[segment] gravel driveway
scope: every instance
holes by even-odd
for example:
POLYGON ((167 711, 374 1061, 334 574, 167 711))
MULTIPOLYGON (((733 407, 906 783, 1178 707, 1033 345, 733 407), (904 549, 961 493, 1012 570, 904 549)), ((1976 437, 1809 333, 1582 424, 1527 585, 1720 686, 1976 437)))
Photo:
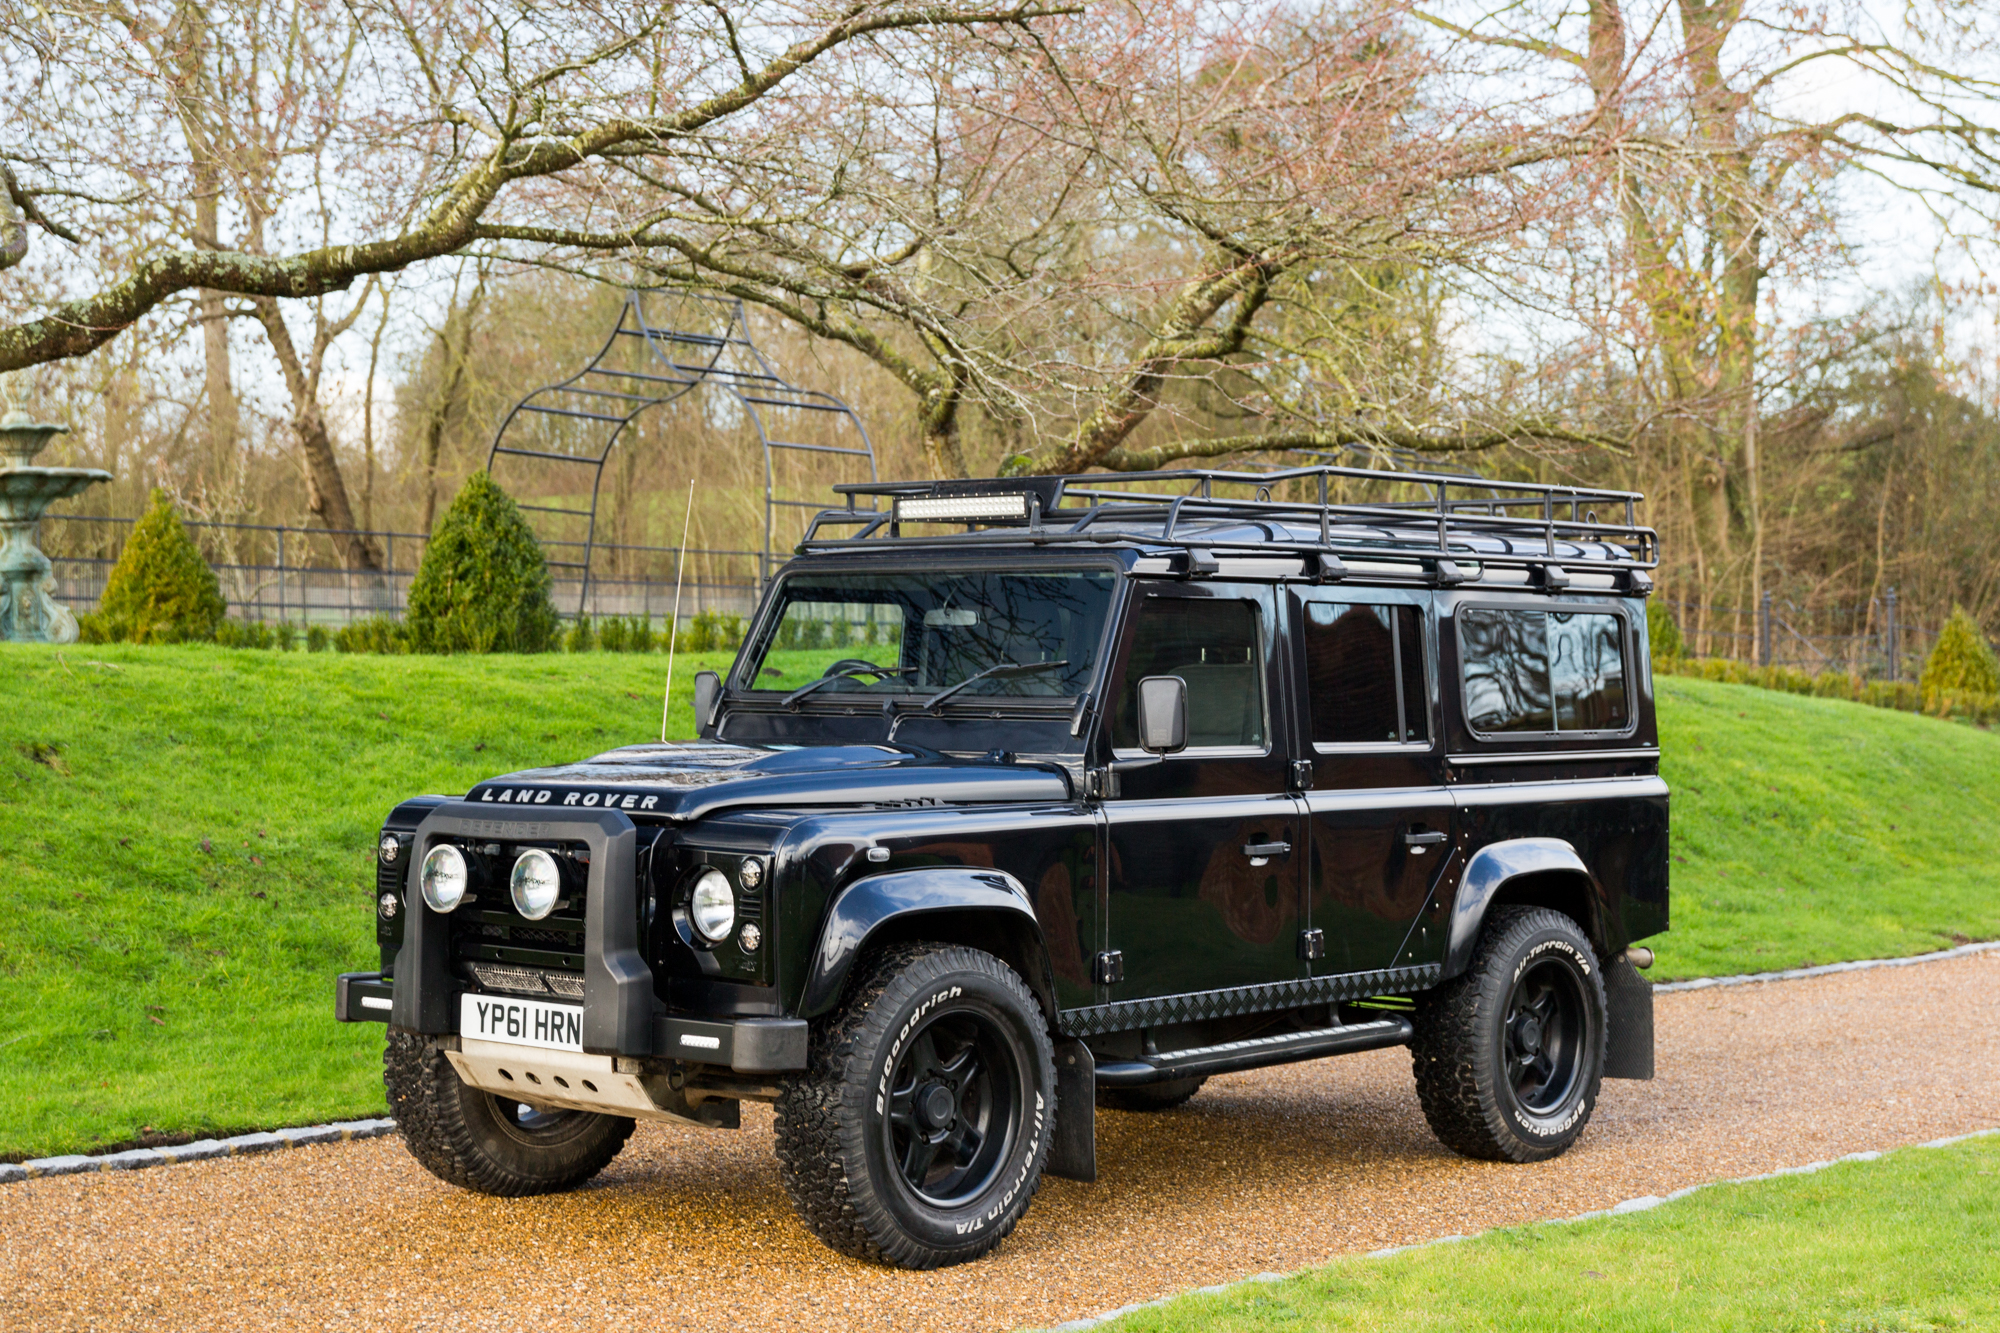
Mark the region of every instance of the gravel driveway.
POLYGON ((1565 1158, 1536 1168, 1479 1164, 1452 1157, 1431 1140, 1412 1092, 1407 1053, 1396 1050, 1215 1079, 1187 1108, 1161 1116, 1099 1114, 1100 1182, 1048 1181, 1018 1232, 988 1261, 925 1275, 889 1271, 844 1260, 819 1247, 795 1221, 777 1180, 767 1107, 746 1105, 740 1133, 645 1126, 594 1185, 567 1196, 504 1202, 457 1192, 421 1172, 392 1138, 137 1172, 52 1178, 0 1187, 0 1327, 12 1329, 407 1329, 552 1330, 674 1326, 975 1330, 1042 1326, 1202 1284, 1311 1265, 1333 1256, 1587 1210, 1696 1183, 2000 1125, 2000 951, 1931 964, 1660 996, 1660 1078, 1649 1084, 1609 1082, 1590 1132, 1565 1158))

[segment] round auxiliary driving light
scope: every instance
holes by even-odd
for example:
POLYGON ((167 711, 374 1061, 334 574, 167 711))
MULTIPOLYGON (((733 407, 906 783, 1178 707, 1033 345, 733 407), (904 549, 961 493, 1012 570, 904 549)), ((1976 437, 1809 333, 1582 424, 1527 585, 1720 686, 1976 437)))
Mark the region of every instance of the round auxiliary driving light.
POLYGON ((559 869, 554 857, 541 849, 529 849, 521 854, 515 863, 510 876, 510 894, 517 911, 528 920, 542 920, 552 911, 560 895, 561 885, 559 869))
POLYGON ((738 882, 746 892, 755 892, 761 883, 763 876, 763 867, 761 861, 752 857, 743 860, 739 868, 738 882))
POLYGON ((393 833, 384 833, 381 838, 378 847, 379 857, 383 864, 393 864, 399 859, 401 848, 401 840, 393 833))
POLYGON ((421 892, 426 903, 437 913, 450 913, 464 900, 469 884, 469 869, 466 859, 459 849, 446 843, 432 848, 425 857, 421 869, 421 892))
POLYGON ((711 868, 703 871, 695 884, 689 900, 688 916, 697 931, 710 942, 720 942, 729 936, 735 920, 734 895, 724 874, 717 869, 711 868))

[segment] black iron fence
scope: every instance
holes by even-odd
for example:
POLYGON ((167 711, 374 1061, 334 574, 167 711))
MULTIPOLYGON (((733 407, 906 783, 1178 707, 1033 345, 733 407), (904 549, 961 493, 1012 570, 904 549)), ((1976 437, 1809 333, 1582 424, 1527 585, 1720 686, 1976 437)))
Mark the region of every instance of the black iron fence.
MULTIPOLYGON (((402 617, 410 585, 428 539, 424 534, 185 520, 184 525, 216 573, 232 619, 336 625, 373 616, 402 617), (333 548, 335 537, 362 535, 384 556, 382 571, 344 569, 333 548)), ((604 572, 555 578, 551 594, 556 606, 567 613, 580 606, 590 617, 629 616, 663 623, 673 612, 678 588, 682 620, 707 611, 748 615, 760 594, 759 552, 597 543, 595 562, 604 572), (657 577, 621 577, 621 567, 660 571, 657 577)), ((51 559, 58 598, 80 612, 95 608, 135 519, 76 515, 45 516, 38 542, 51 559)), ((550 542, 552 560, 560 557, 555 549, 583 543, 550 542)))
POLYGON ((1832 669, 1865 678, 1900 680, 1917 677, 1939 631, 1905 621, 1896 588, 1889 588, 1881 598, 1853 606, 1799 604, 1767 591, 1756 606, 1740 607, 1661 599, 1682 633, 1686 652, 1692 656, 1729 658, 1762 666, 1787 666, 1818 674, 1832 669))

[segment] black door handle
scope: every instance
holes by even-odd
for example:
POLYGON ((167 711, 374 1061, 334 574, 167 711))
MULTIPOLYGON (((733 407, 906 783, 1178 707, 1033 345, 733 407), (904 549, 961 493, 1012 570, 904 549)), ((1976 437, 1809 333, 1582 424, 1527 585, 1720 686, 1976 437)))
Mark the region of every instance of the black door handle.
POLYGON ((1413 832, 1404 834, 1404 842, 1419 855, 1428 847, 1444 843, 1448 838, 1444 832, 1434 831, 1413 832))
POLYGON ((1255 860, 1267 859, 1271 857, 1288 855, 1291 849, 1290 842, 1278 841, 1263 843, 1249 843, 1244 845, 1242 849, 1244 855, 1255 860))

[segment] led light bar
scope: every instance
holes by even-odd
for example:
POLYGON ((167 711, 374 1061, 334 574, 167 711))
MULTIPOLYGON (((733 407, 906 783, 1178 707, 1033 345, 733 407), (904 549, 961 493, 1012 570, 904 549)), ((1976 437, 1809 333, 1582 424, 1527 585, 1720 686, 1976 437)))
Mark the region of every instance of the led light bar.
POLYGON ((933 521, 955 521, 985 519, 1025 519, 1028 515, 1028 495, 1024 492, 1012 492, 941 497, 899 497, 895 503, 895 517, 898 522, 933 521))

